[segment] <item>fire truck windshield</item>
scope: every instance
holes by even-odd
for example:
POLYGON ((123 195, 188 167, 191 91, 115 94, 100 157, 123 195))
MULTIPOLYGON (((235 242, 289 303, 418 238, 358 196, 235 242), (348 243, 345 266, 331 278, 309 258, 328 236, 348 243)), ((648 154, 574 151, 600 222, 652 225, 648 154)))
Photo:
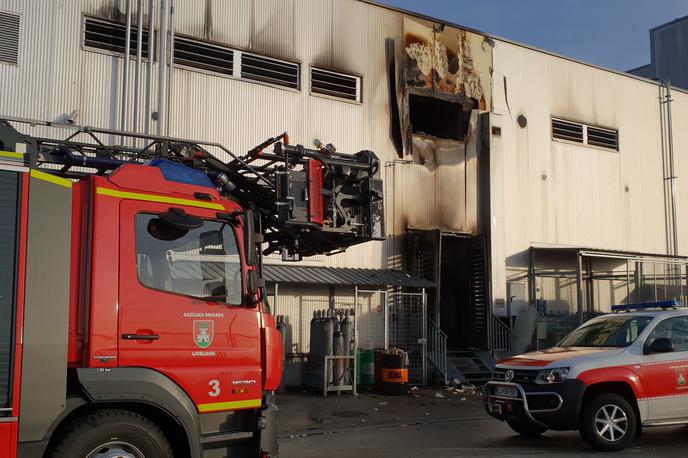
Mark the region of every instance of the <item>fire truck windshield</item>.
POLYGON ((592 320, 586 323, 572 332, 560 342, 559 347, 625 347, 631 345, 651 320, 652 316, 607 316, 592 320))
POLYGON ((241 261, 233 228, 228 223, 205 220, 199 228, 185 230, 168 224, 156 215, 143 213, 136 216, 136 244, 138 277, 142 284, 150 288, 239 306, 242 302, 242 276, 241 261))

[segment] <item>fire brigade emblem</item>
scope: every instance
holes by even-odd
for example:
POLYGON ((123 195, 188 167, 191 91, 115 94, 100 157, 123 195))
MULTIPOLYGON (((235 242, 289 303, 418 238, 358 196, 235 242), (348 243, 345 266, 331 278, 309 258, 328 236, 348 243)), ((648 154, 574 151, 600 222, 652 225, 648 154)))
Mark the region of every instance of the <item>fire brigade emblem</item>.
POLYGON ((194 320, 193 324, 194 340, 197 346, 201 348, 208 348, 211 344, 213 340, 214 336, 214 321, 210 320, 194 320))
POLYGON ((686 369, 684 368, 678 368, 680 369, 676 369, 676 375, 677 385, 680 386, 685 386, 686 384, 686 369))

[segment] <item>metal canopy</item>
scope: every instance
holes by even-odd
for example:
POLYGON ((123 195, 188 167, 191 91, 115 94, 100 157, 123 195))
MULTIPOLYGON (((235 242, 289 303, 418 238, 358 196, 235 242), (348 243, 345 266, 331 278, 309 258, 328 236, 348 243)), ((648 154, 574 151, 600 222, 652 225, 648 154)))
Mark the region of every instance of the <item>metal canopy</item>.
POLYGON ((685 305, 688 299, 685 294, 688 277, 688 257, 654 253, 648 253, 563 245, 531 244, 529 260, 529 276, 530 303, 535 307, 536 301, 537 277, 569 278, 575 280, 577 293, 576 299, 578 322, 583 323, 587 317, 596 312, 594 288, 594 280, 605 279, 625 280, 626 295, 625 304, 644 302, 642 295, 651 293, 653 301, 658 302, 658 287, 663 289, 663 293, 685 305), (538 268, 539 255, 549 254, 558 253, 568 256, 572 265, 567 268, 538 268), (602 259, 614 260, 625 264, 625 272, 598 272, 592 261, 602 259), (657 265, 664 266, 657 272, 657 265))
POLYGON ((531 250, 535 252, 563 253, 580 254, 585 257, 612 258, 627 260, 648 261, 653 261, 669 263, 683 263, 688 262, 688 257, 682 256, 676 256, 668 254, 639 252, 635 251, 627 251, 578 246, 573 246, 550 244, 543 244, 531 243, 531 250))
POLYGON ((369 287, 390 286, 420 288, 433 288, 437 285, 433 282, 400 270, 341 268, 315 267, 275 264, 263 264, 263 278, 269 283, 276 283, 281 284, 285 283, 298 284, 348 286, 364 286, 369 287))

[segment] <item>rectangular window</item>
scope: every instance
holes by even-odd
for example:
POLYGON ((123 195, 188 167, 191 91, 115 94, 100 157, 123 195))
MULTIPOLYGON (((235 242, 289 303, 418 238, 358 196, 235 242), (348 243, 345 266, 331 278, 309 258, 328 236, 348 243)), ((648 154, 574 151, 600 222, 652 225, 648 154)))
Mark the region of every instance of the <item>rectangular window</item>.
POLYGON ((174 58, 175 64, 202 69, 222 74, 229 75, 233 75, 233 69, 234 53, 232 49, 183 37, 175 37, 174 44, 174 58))
POLYGON ((268 83, 289 88, 296 89, 300 89, 300 65, 297 63, 288 62, 241 52, 241 78, 244 79, 268 83))
POLYGON ((18 65, 19 55, 20 16, 16 14, 0 12, 0 62, 18 65))
POLYGON ((138 277, 142 284, 150 288, 212 301, 236 305, 241 305, 243 296, 242 265, 233 229, 230 223, 204 220, 200 227, 193 229, 183 229, 168 221, 163 215, 147 214, 138 214, 136 218, 136 241, 138 277))
MULTIPOLYGON (((0 171, 0 409, 4 409, 11 407, 11 386, 14 351, 16 307, 17 265, 18 257, 19 195, 19 174, 15 172, 0 171)), ((4 413, 0 410, 0 417, 4 413)))
MULTIPOLYGON (((84 24, 84 46, 91 48, 105 50, 121 54, 125 53, 126 31, 126 25, 122 23, 86 17, 84 24)), ((132 23, 130 37, 130 52, 132 56, 136 55, 138 31, 136 26, 132 23)), ((143 58, 148 58, 148 31, 144 29, 142 37, 142 54, 143 58)))
POLYGON ((552 138, 567 141, 595 146, 618 151, 618 131, 613 129, 593 126, 585 124, 556 118, 552 118, 552 138))
POLYGON ((311 68, 311 92, 358 102, 361 102, 361 85, 362 81, 361 77, 320 69, 311 68))

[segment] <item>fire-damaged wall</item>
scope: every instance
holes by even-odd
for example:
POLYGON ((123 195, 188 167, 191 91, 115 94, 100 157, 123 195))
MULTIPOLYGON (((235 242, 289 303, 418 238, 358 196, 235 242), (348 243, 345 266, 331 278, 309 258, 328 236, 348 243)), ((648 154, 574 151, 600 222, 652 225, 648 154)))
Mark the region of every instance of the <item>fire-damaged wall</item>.
POLYGON ((389 178, 393 181, 394 196, 393 221, 388 227, 394 235, 404 233, 408 228, 421 229, 436 229, 471 234, 477 233, 477 207, 478 157, 480 153, 479 124, 479 112, 491 109, 492 42, 485 36, 451 27, 405 17, 403 21, 403 41, 401 45, 400 74, 395 80, 397 85, 392 93, 392 106, 398 106, 398 115, 391 109, 393 135, 397 130, 401 136, 397 151, 400 160, 390 164, 389 178))
MULTIPOLYGON (((311 146, 315 138, 335 145, 340 152, 374 151, 382 161, 388 241, 362 244, 336 256, 310 258, 307 264, 337 267, 401 268, 401 237, 409 227, 438 228, 458 232, 475 232, 476 158, 479 154, 475 110, 491 110, 492 43, 481 34, 464 31, 379 5, 357 0, 174 0, 173 25, 177 52, 188 52, 177 59, 169 83, 166 110, 168 133, 177 137, 219 142, 236 153, 243 153, 269 137, 288 130, 292 142, 311 146), (318 93, 312 87, 312 69, 344 74, 357 83, 355 100, 318 93), (277 84, 268 79, 243 77, 251 68, 242 68, 244 54, 273 68, 297 68, 294 84, 277 84), (224 66, 231 50, 231 70, 224 66), (223 52, 209 55, 210 49, 223 52)), ((53 2, 38 0, 0 0, 0 10, 21 16, 18 65, 0 65, 0 78, 7 88, 0 100, 0 114, 58 121, 74 111, 78 124, 117 129, 122 126, 125 0, 81 0, 53 2), (114 35, 86 40, 86 22, 104 25, 114 35), (48 64, 50 72, 40 71, 48 64)), ((137 110, 140 130, 146 117, 145 103, 134 104, 135 58, 129 63, 127 125, 131 128, 137 110)), ((158 112, 159 57, 157 52, 152 64, 152 112, 158 112)), ((155 2, 154 43, 160 44, 159 2, 155 2)), ((144 56, 141 75, 143 92, 146 85, 149 61, 144 56)), ((144 0, 140 15, 147 30, 149 0, 144 0)), ((137 1, 132 1, 132 25, 138 24, 137 1)), ((152 132, 158 132, 159 117, 149 117, 152 132)))

